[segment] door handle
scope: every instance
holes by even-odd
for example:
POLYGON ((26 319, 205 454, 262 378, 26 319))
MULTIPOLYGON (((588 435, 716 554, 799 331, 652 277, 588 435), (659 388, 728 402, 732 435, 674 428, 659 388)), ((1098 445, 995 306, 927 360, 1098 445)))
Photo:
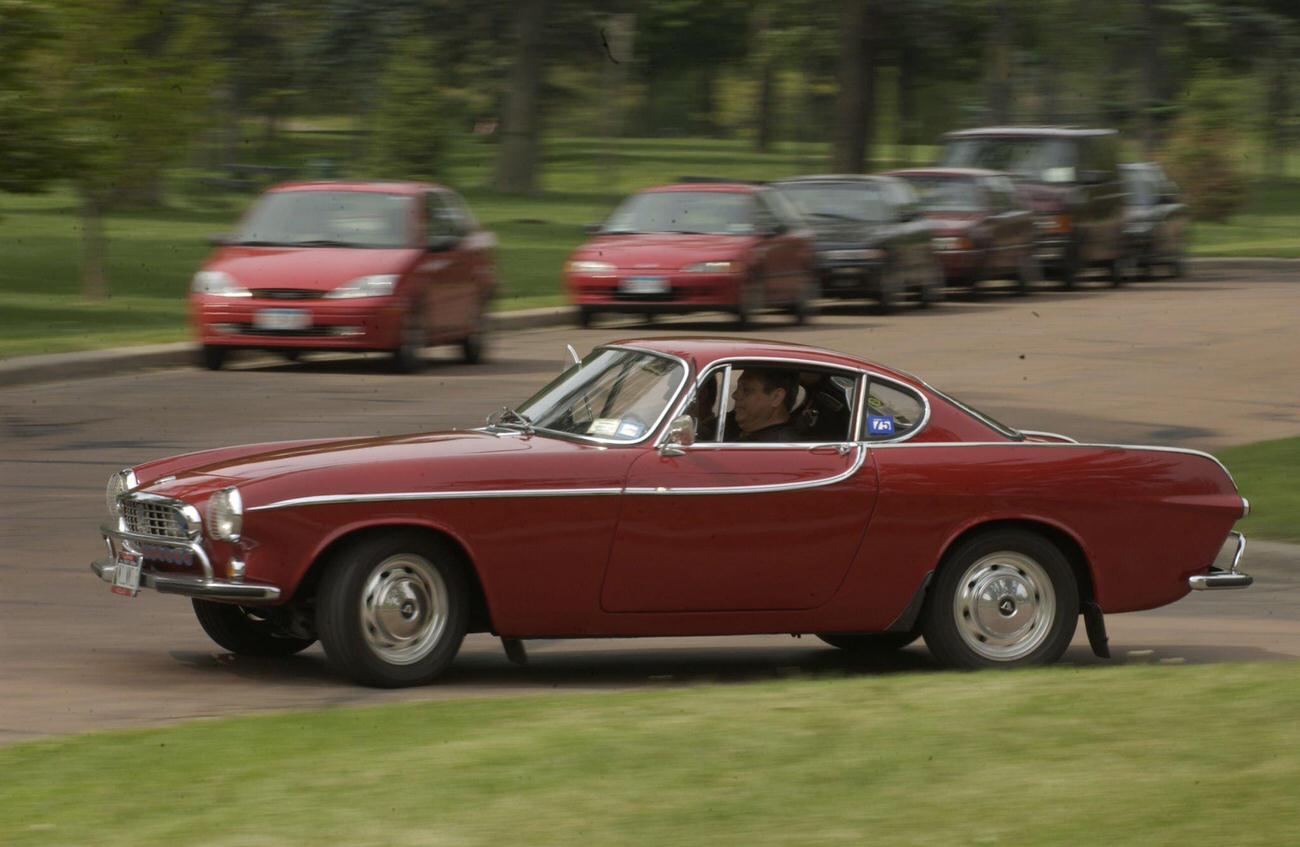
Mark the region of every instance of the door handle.
POLYGON ((855 446, 850 443, 833 444, 819 445, 809 448, 810 453, 826 455, 833 452, 841 456, 847 455, 855 446))

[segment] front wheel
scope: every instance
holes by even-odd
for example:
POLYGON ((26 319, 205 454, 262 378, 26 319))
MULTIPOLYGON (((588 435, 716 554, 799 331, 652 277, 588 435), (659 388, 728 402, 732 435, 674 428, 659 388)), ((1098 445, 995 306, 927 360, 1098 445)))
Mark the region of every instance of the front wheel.
POLYGON ((741 329, 750 329, 754 327, 758 313, 762 306, 763 299, 762 284, 760 277, 755 276, 741 282, 736 312, 737 323, 741 329))
POLYGON ((220 646, 238 655, 266 657, 281 657, 295 654, 311 646, 316 639, 291 636, 276 625, 267 611, 253 607, 245 607, 195 598, 192 603, 196 618, 207 635, 220 646))
POLYGON ((214 371, 220 370, 224 365, 228 356, 228 348, 223 346, 211 345, 203 345, 200 352, 200 362, 206 369, 214 371))
POLYGON ((1042 275, 1041 266, 1038 259, 1032 252, 1027 252, 1018 265, 1016 283, 1014 291, 1017 296, 1026 296, 1032 293, 1035 285, 1041 280, 1042 275))
POLYGON ((813 302, 813 293, 816 287, 816 281, 810 277, 802 283, 796 299, 791 305, 790 310, 795 326, 803 326, 811 322, 816 312, 813 302))
POLYGON ((419 373, 423 366, 422 352, 428 341, 424 321, 422 305, 418 302, 410 305, 402 320, 398 346, 391 351, 390 368, 394 373, 407 374, 419 373))
POLYGON ((317 605, 317 629, 328 658, 342 672, 357 683, 379 687, 401 687, 427 683, 444 671, 457 654, 468 625, 466 582, 459 554, 444 542, 415 533, 399 532, 362 540, 339 551, 328 566, 321 583, 317 605))
POLYGON ((923 633, 927 645, 939 663, 958 668, 1015 667, 1052 664, 1062 655, 1073 636, 1079 613, 1078 589, 1070 565, 1057 547, 1041 536, 1017 530, 995 532, 973 538, 954 550, 942 567, 924 612, 923 633))
POLYGON ((461 343, 463 360, 468 364, 480 364, 486 360, 489 334, 487 329, 488 319, 486 305, 478 315, 469 335, 464 338, 461 343))

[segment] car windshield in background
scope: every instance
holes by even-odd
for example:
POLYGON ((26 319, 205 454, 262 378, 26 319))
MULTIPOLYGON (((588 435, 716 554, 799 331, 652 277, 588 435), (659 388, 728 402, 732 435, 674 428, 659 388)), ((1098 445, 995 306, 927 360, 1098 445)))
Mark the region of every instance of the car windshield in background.
POLYGON ((753 198, 747 193, 712 191, 658 191, 633 195, 618 207, 602 227, 601 234, 664 233, 727 234, 745 235, 753 233, 753 198))
POLYGON ((1069 140, 1053 138, 1009 138, 964 138, 952 140, 946 145, 942 165, 949 167, 975 168, 1008 172, 1024 179, 1048 183, 1074 182, 1076 178, 1075 146, 1069 140))
POLYGON ((928 212, 973 212, 982 210, 983 206, 978 186, 973 179, 966 178, 944 177, 917 177, 909 176, 905 178, 919 196, 921 208, 928 212))
POLYGON ((843 221, 863 223, 880 223, 886 219, 881 194, 873 187, 853 184, 817 183, 780 185, 778 190, 804 215, 820 221, 843 221))
POLYGON ((266 194, 249 213, 235 239, 238 244, 273 246, 384 248, 408 247, 412 242, 412 198, 404 195, 357 191, 279 191, 266 194))
POLYGON ((645 352, 616 349, 599 349, 566 371, 518 408, 518 414, 536 429, 616 442, 636 442, 648 435, 659 422, 686 379, 686 368, 677 360, 645 352))

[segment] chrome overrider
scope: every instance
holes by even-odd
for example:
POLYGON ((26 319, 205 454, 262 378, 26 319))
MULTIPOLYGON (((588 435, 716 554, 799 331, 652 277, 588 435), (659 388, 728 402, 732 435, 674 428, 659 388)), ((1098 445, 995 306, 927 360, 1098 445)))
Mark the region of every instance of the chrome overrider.
POLYGON ((1237 538, 1237 544, 1230 568, 1226 570, 1212 566, 1208 574, 1195 575, 1189 578, 1189 586, 1195 590, 1219 590, 1244 588, 1253 584, 1253 578, 1249 575, 1239 572, 1238 568, 1246 546, 1246 540, 1244 534, 1235 530, 1229 533, 1237 538))
POLYGON ((100 530, 108 551, 108 558, 92 562, 91 569, 100 579, 111 584, 115 576, 119 549, 143 557, 141 547, 163 548, 183 556, 189 554, 202 573, 193 575, 151 572, 142 565, 140 587, 151 588, 161 593, 177 594, 204 599, 251 602, 269 602, 279 599, 282 590, 276 586, 242 583, 244 565, 241 560, 232 560, 231 567, 233 580, 216 579, 208 552, 203 547, 201 519, 193 506, 182 501, 143 492, 121 494, 118 500, 147 500, 175 508, 185 519, 187 538, 175 538, 129 531, 120 513, 115 526, 101 525, 100 530))

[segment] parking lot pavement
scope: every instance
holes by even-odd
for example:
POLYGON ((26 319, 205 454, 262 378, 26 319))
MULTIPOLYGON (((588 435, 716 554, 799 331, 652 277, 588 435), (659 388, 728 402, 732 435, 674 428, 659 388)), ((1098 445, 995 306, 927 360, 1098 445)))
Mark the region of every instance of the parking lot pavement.
MULTIPOLYGON (((732 323, 716 316, 698 316, 649 327, 634 319, 587 330, 552 325, 500 334, 490 364, 467 367, 435 352, 429 370, 418 376, 390 376, 379 357, 311 359, 294 365, 271 359, 251 360, 230 371, 166 368, 0 389, 0 533, 6 542, 0 570, 0 742, 103 727, 140 726, 194 717, 312 706, 764 678, 789 672, 852 672, 843 657, 808 638, 704 639, 538 643, 531 668, 510 667, 492 639, 476 635, 444 684, 414 691, 378 692, 349 686, 329 670, 318 647, 290 660, 256 662, 223 654, 203 635, 184 599, 147 594, 131 602, 114 596, 89 573, 88 562, 102 552, 103 485, 110 472, 148 459, 225 444, 332 435, 375 435, 475 425, 500 404, 520 402, 562 368, 568 342, 583 352, 608 339, 648 334, 732 332, 732 323)), ((1252 272, 1251 277, 1199 272, 1193 281, 1138 283, 1115 291, 1098 284, 1070 292, 1048 291, 1027 300, 994 294, 979 301, 958 297, 934 310, 883 317, 833 304, 813 327, 794 327, 783 317, 764 318, 751 337, 775 337, 845 350, 909 370, 1015 426, 1066 432, 1080 439, 1206 448, 1300 434, 1300 339, 1292 325, 1300 310, 1300 287, 1293 272, 1252 272)), ((1191 597, 1164 610, 1113 617, 1110 636, 1118 661, 1208 661, 1300 657, 1295 547, 1249 549, 1246 570, 1258 558, 1264 575, 1252 590, 1191 597)), ((913 647, 899 660, 904 668, 929 667, 923 647, 913 647)), ((1066 658, 1082 665, 1093 661, 1078 641, 1066 658)))

